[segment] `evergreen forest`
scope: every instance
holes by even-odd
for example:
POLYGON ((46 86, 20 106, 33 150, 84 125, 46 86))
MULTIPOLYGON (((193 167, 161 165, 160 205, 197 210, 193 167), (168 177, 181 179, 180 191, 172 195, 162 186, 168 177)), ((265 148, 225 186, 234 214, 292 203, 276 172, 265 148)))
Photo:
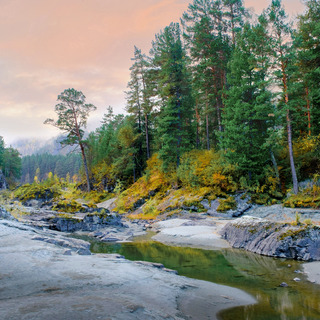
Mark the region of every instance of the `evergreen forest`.
POLYGON ((255 189, 268 188, 270 184, 275 184, 278 191, 285 193, 288 188, 298 194, 299 182, 314 178, 319 169, 320 73, 320 24, 319 20, 320 2, 316 0, 306 1, 306 12, 293 21, 289 20, 280 0, 273 0, 258 18, 252 18, 241 0, 194 0, 183 15, 179 23, 172 23, 156 35, 148 55, 135 46, 132 60, 131 75, 126 94, 126 116, 113 114, 111 106, 107 111, 100 127, 87 138, 87 153, 93 176, 104 174, 108 181, 120 181, 126 188, 150 171, 147 163, 154 163, 178 187, 185 184, 197 186, 213 184, 212 174, 220 175, 220 179, 235 183, 239 189, 255 189), (205 167, 209 174, 205 177, 197 177, 198 167, 205 167))
MULTIPOLYGON (((289 192, 293 197, 304 190, 315 192, 320 197, 319 179, 320 131, 320 0, 305 0, 305 12, 293 20, 289 19, 280 0, 272 0, 259 17, 252 16, 241 0, 193 0, 178 22, 172 23, 159 32, 152 41, 150 52, 144 53, 139 47, 134 47, 126 96, 125 114, 114 114, 112 106, 108 107, 99 128, 85 136, 82 129, 70 133, 63 143, 71 145, 75 143, 80 145, 84 165, 77 176, 81 161, 80 155, 61 156, 37 155, 22 158, 22 183, 45 179, 49 172, 74 181, 81 180, 80 185, 87 186, 87 190, 106 191, 122 195, 123 201, 117 205, 127 211, 135 201, 127 199, 130 192, 133 199, 135 193, 150 199, 150 208, 157 207, 159 199, 165 196, 158 190, 191 190, 202 195, 222 196, 228 198, 228 194, 240 191, 250 192, 257 203, 270 204, 282 200, 289 192), (153 199, 154 192, 159 194, 153 199)), ((62 102, 56 106, 56 110, 64 110, 68 89, 57 98, 62 102)), ((86 118, 95 107, 91 105, 84 105, 87 109, 81 118, 86 125, 86 118)), ((56 122, 50 118, 45 121, 64 130, 60 119, 56 122)), ((82 105, 85 98, 81 92, 69 89, 80 96, 82 105)), ((314 198, 305 205, 315 205, 314 198)))

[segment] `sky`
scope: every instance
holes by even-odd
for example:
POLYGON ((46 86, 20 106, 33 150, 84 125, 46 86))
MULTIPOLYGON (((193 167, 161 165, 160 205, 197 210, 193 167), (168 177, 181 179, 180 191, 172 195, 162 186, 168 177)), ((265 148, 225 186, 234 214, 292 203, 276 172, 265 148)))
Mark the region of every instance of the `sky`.
MULTIPOLYGON (((86 97, 86 102, 94 104, 98 109, 89 116, 88 130, 92 131, 98 126, 108 106, 113 106, 115 113, 124 113, 125 103, 125 92, 130 75, 134 46, 141 48, 144 53, 148 53, 155 35, 172 22, 178 22, 191 0, 32 0, 0 0, 0 134, 8 145, 19 139, 30 138, 49 138, 60 134, 57 129, 43 123, 46 118, 56 118, 54 111, 58 95, 66 89, 71 88, 82 91, 86 97)), ((303 12, 304 7, 301 0, 284 0, 283 3, 288 13, 293 16, 303 12)), ((244 0, 245 6, 253 9, 257 15, 268 6, 271 0, 244 0)))

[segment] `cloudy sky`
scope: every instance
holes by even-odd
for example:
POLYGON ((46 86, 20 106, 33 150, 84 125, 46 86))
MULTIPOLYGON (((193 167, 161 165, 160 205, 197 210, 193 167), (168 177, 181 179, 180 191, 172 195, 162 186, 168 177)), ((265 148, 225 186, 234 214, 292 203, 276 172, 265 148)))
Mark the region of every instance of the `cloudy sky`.
MULTIPOLYGON (((42 123, 46 118, 55 116, 54 109, 57 97, 64 89, 73 88, 80 90, 86 95, 88 103, 92 103, 97 106, 97 111, 91 115, 88 129, 93 130, 98 124, 108 105, 113 106, 116 113, 123 112, 125 104, 125 92, 129 76, 134 44, 147 53, 156 34, 171 22, 177 22, 192 0, 22 0, 0 0, 0 135, 9 144, 20 138, 37 137, 47 138, 58 134, 57 130, 42 123)), ((284 0, 284 4, 291 15, 295 15, 304 11, 300 0, 284 0)), ((270 0, 244 0, 246 7, 251 7, 258 13, 269 4, 270 0)))

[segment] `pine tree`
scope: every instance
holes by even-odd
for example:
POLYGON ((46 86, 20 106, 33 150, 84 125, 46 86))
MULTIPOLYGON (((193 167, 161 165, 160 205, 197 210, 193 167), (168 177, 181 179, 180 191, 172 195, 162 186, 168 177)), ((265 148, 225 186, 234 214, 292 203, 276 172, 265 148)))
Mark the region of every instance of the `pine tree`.
POLYGON ((224 101, 225 107, 223 115, 223 123, 224 127, 223 138, 221 141, 221 147, 226 150, 226 154, 230 162, 236 165, 241 173, 248 176, 249 180, 258 179, 263 173, 261 170, 269 157, 269 150, 265 145, 268 134, 268 129, 272 124, 272 119, 268 116, 274 112, 271 101, 271 94, 268 89, 267 73, 269 66, 268 51, 270 44, 268 40, 268 36, 265 30, 266 24, 260 16, 260 23, 252 27, 247 23, 237 38, 237 45, 234 51, 229 65, 230 71, 228 78, 229 87, 226 93, 224 101))
POLYGON ((213 131, 223 131, 221 115, 223 107, 223 102, 222 98, 223 90, 226 84, 226 70, 231 50, 228 23, 232 26, 232 36, 234 36, 238 17, 230 11, 234 8, 235 4, 231 1, 194 0, 188 7, 188 11, 183 14, 182 23, 184 27, 184 38, 187 44, 191 58, 193 67, 194 85, 193 87, 196 92, 197 100, 197 116, 202 115, 202 122, 205 123, 206 147, 208 150, 214 137, 213 131))
POLYGON ((293 190, 296 195, 298 192, 298 182, 294 158, 292 142, 292 111, 295 109, 296 105, 289 100, 289 82, 290 72, 289 74, 290 65, 294 64, 295 57, 293 48, 290 42, 291 39, 292 29, 290 25, 287 21, 287 16, 283 8, 280 0, 273 0, 267 11, 271 29, 271 34, 273 42, 273 56, 274 60, 273 63, 275 79, 278 81, 278 84, 281 88, 281 95, 282 109, 285 113, 286 121, 288 145, 291 171, 293 186, 293 190))
POLYGON ((179 166, 182 153, 191 149, 193 145, 194 135, 193 119, 189 116, 193 114, 193 102, 189 78, 186 66, 186 56, 181 42, 180 27, 178 23, 172 23, 160 33, 156 35, 156 39, 153 43, 152 53, 153 55, 153 62, 155 66, 159 71, 159 86, 161 89, 160 93, 162 104, 158 117, 158 133, 160 145, 159 155, 163 162, 165 170, 168 170, 170 166, 174 165, 179 166))
POLYGON ((15 149, 11 147, 7 148, 5 148, 3 158, 3 172, 6 178, 9 178, 9 184, 13 183, 15 180, 20 178, 21 174, 21 160, 19 152, 15 149))
POLYGON ((4 155, 5 149, 5 145, 4 140, 2 136, 0 136, 0 170, 3 169, 4 155))
POLYGON ((241 30, 242 27, 244 23, 244 17, 247 17, 248 15, 247 11, 243 5, 243 1, 241 0, 222 0, 223 4, 225 8, 224 16, 228 19, 227 23, 228 29, 229 29, 231 33, 233 47, 234 46, 236 45, 236 33, 241 30))
POLYGON ((85 152, 84 143, 83 141, 84 129, 86 126, 88 116, 90 112, 96 110, 95 106, 91 104, 85 104, 85 100, 86 98, 83 93, 72 88, 73 89, 67 89, 58 96, 59 103, 55 106, 55 111, 58 116, 58 120, 48 119, 43 123, 50 124, 58 128, 66 133, 67 137, 60 142, 63 145, 78 145, 80 148, 85 172, 87 184, 87 191, 90 192, 91 188, 88 167, 85 152))
POLYGON ((307 10, 305 14, 299 17, 298 31, 296 35, 295 43, 298 50, 298 62, 302 80, 304 87, 304 95, 307 118, 307 128, 309 137, 313 133, 317 134, 319 132, 320 112, 320 90, 319 86, 320 80, 320 74, 319 70, 320 62, 320 22, 319 18, 320 14, 320 2, 316 0, 310 0, 306 2, 307 10))
MULTIPOLYGON (((152 116, 153 103, 152 105, 150 98, 152 94, 152 85, 150 81, 150 58, 140 52, 142 51, 136 47, 134 47, 134 58, 132 59, 134 62, 130 69, 131 73, 131 78, 128 84, 129 91, 127 91, 127 107, 126 109, 128 113, 133 115, 136 120, 138 124, 138 133, 140 134, 144 132, 145 139, 146 159, 149 159, 151 154, 150 147, 150 119, 152 116)), ((140 153, 142 153, 142 143, 141 141, 140 149, 140 153)))

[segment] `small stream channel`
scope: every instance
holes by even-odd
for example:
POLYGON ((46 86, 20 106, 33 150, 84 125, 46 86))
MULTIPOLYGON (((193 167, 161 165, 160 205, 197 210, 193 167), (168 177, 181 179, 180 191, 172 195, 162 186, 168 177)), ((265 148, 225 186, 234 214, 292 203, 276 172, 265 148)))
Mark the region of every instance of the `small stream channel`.
POLYGON ((225 320, 269 320, 278 319, 285 320, 306 319, 311 320, 320 319, 320 285, 313 284, 307 281, 306 277, 302 272, 302 262, 266 257, 240 250, 229 249, 215 250, 206 250, 184 247, 178 247, 168 246, 154 241, 137 238, 134 242, 126 243, 103 243, 90 239, 92 253, 117 253, 123 255, 126 259, 135 261, 139 260, 162 263, 167 268, 177 270, 179 275, 239 288, 253 295, 259 302, 255 305, 235 308, 226 310, 219 314, 219 318, 225 320), (286 282, 290 287, 280 287, 281 282, 286 282), (293 278, 301 278, 299 282, 294 281, 293 278))

